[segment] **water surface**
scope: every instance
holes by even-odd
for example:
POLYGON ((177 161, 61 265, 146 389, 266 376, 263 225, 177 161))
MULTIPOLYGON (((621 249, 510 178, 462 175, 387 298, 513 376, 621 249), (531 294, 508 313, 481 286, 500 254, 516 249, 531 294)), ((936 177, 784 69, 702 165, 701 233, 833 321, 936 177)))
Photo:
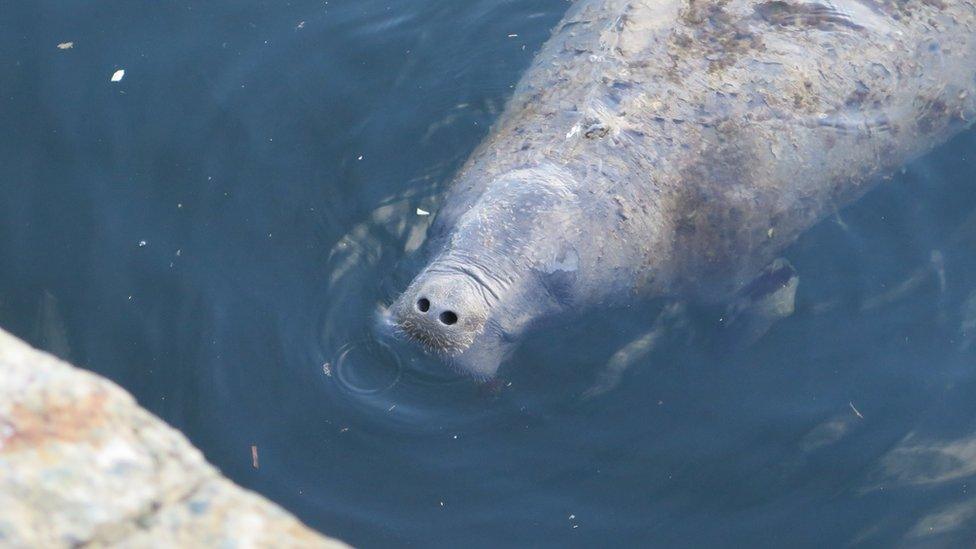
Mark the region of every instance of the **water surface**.
POLYGON ((634 361, 616 389, 585 399, 614 353, 648 332, 658 311, 652 306, 591 316, 572 326, 536 334, 504 369, 502 382, 486 388, 374 339, 375 312, 407 281, 429 220, 416 209, 435 212, 453 172, 485 135, 520 75, 567 7, 565 0, 409 0, 90 2, 0 2, 0 325, 31 342, 120 382, 145 406, 183 431, 231 478, 277 501, 314 527, 360 546, 641 545, 955 546, 976 540, 976 497, 969 486, 976 472, 976 132, 967 132, 804 236, 787 254, 801 275, 796 313, 746 349, 720 345, 723 311, 690 307, 683 321, 665 325, 653 352, 634 361), (260 468, 252 467, 251 446, 260 453, 260 468))

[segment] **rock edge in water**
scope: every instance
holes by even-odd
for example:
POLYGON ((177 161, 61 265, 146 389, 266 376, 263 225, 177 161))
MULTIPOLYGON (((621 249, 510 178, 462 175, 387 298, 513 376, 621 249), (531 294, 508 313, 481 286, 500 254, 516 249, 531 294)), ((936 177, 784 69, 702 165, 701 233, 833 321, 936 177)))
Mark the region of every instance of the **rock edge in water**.
POLYGON ((345 547, 343 543, 321 536, 276 505, 224 478, 183 435, 140 407, 131 395, 110 381, 70 365, 33 348, 0 329, 0 545, 17 547, 116 546, 204 546, 345 547))

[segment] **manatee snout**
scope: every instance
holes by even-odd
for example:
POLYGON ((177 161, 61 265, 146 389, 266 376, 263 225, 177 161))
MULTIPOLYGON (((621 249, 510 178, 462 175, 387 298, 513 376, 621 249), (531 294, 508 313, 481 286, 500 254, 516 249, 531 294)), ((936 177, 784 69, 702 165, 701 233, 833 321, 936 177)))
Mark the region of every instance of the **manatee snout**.
MULTIPOLYGON (((548 166, 544 169, 515 170, 493 178, 492 190, 481 195, 474 205, 464 202, 445 205, 431 230, 433 237, 428 243, 429 262, 388 310, 390 323, 399 335, 418 344, 456 369, 477 378, 495 377, 500 366, 517 347, 524 333, 539 321, 561 312, 565 303, 573 302, 578 285, 576 274, 581 261, 575 249, 571 224, 581 216, 575 195, 566 191, 566 182, 557 167, 548 166)), ((477 179, 485 175, 471 172, 467 176, 477 179)))
POLYGON ((475 280, 463 273, 443 272, 429 269, 419 274, 391 308, 395 326, 403 335, 420 344, 428 351, 443 356, 456 356, 468 349, 484 328, 488 313, 488 306, 475 280))

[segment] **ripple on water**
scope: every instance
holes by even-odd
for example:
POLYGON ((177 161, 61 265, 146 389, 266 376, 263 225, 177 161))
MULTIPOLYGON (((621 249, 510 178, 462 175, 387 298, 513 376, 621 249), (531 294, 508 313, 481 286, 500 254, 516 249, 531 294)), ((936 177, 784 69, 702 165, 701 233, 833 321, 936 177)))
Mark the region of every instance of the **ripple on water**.
POLYGON ((371 427, 399 432, 435 432, 468 428, 492 416, 493 401, 480 384, 454 372, 448 366, 394 341, 389 343, 377 338, 366 338, 341 345, 333 358, 322 366, 323 385, 330 398, 340 399, 345 407, 355 407, 358 411, 357 418, 371 427))
POLYGON ((397 355, 386 345, 376 340, 365 340, 348 344, 341 348, 333 364, 332 374, 342 390, 352 394, 367 395, 380 394, 392 388, 399 382, 402 372, 402 366, 397 355))

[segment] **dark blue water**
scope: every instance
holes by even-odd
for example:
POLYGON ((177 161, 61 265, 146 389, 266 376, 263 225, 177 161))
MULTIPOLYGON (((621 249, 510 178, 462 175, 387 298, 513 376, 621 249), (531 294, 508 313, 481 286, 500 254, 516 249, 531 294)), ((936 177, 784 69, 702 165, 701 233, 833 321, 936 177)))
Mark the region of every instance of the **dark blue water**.
POLYGON ((406 282, 429 219, 416 208, 435 212, 452 173, 485 135, 519 76, 568 6, 564 0, 347 0, 274 2, 0 1, 0 325, 33 343, 118 381, 151 410, 186 433, 229 477, 274 499, 317 529, 361 546, 607 546, 785 546, 960 546, 976 540, 976 269, 976 132, 964 134, 807 234, 786 254, 801 275, 796 313, 745 349, 717 344, 723 311, 689 306, 682 320, 661 326, 652 352, 633 361, 619 386, 595 398, 584 398, 614 354, 652 328, 657 305, 604 313, 532 337, 504 369, 502 382, 486 388, 372 340, 376 311, 406 282))

